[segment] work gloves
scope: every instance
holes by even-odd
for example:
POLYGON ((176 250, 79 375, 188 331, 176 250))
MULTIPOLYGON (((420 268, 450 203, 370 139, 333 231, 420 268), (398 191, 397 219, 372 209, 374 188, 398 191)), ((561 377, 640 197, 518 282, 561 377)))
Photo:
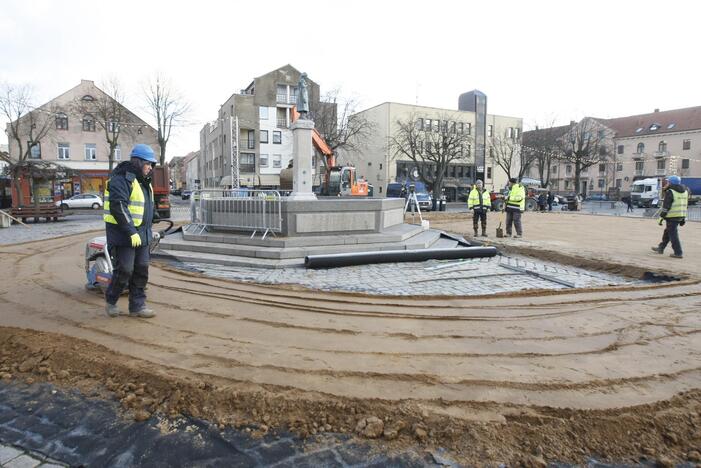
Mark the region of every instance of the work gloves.
POLYGON ((140 247, 142 244, 141 238, 139 234, 138 233, 130 235, 131 245, 134 248, 140 247))
POLYGON ((684 226, 685 224, 685 219, 682 219, 679 224, 680 226, 684 226))
POLYGON ((664 222, 664 218, 659 218, 658 225, 662 226, 663 222, 664 222))

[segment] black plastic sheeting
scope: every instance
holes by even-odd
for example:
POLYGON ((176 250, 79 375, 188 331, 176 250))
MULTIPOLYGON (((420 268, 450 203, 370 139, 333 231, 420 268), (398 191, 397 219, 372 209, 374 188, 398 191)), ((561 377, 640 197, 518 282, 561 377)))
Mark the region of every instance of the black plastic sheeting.
POLYGON ((348 266, 382 263, 413 262, 419 262, 433 259, 438 260, 493 257, 499 253, 495 247, 466 247, 462 248, 431 249, 360 252, 335 254, 305 256, 305 268, 332 268, 348 266))

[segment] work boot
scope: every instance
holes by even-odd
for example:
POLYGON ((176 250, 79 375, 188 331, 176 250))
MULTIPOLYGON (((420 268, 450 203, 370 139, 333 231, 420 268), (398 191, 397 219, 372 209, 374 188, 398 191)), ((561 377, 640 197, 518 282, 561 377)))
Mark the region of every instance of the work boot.
POLYGON ((651 247, 651 250, 656 253, 661 254, 664 252, 657 246, 653 246, 655 247, 651 247))
POLYGON ((111 317, 117 317, 120 315, 120 311, 116 304, 114 304, 106 303, 105 307, 105 311, 108 316, 111 317))
POLYGON ((674 253, 673 253, 669 255, 671 256, 669 257, 680 259, 684 258, 683 257, 683 255, 678 255, 674 253))
POLYGON ((481 236, 484 237, 488 237, 487 233, 485 229, 483 229, 482 232, 481 236))
POLYGON ((478 235, 478 231, 476 228, 474 231, 474 237, 477 237, 478 235))
POLYGON ((144 307, 136 311, 130 311, 129 314, 130 317, 149 318, 153 318, 156 314, 152 309, 145 307, 144 307))
POLYGON ((521 234, 517 234, 512 237, 516 238, 522 238, 522 235, 521 234))

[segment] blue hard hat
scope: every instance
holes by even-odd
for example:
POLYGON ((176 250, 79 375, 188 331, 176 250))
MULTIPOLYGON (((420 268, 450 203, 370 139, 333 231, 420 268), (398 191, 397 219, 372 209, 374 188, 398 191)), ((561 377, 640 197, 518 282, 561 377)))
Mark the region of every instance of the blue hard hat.
POLYGON ((138 158, 154 164, 158 162, 155 156, 153 149, 149 145, 143 144, 136 144, 133 148, 131 152, 130 157, 138 158))
POLYGON ((667 177, 668 182, 673 185, 677 185, 681 184, 681 180, 679 176, 674 175, 667 177))

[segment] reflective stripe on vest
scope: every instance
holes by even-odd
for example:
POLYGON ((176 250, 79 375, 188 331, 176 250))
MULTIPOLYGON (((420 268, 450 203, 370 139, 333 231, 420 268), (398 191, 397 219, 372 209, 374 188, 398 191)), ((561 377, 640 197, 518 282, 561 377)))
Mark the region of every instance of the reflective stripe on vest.
POLYGON ((514 184, 511 189, 509 194, 509 198, 507 202, 507 206, 518 207, 521 211, 525 211, 525 188, 520 184, 514 184))
POLYGON ((482 205, 480 205, 479 200, 479 193, 478 189, 474 188, 470 192, 468 198, 468 209, 472 209, 476 208, 481 209, 489 209, 491 206, 491 200, 489 191, 485 189, 482 194, 482 205))
POLYGON ((671 207, 666 216, 666 218, 686 218, 687 214, 688 198, 688 191, 680 192, 670 189, 672 193, 673 197, 673 202, 671 207))
MULTIPOLYGON (((141 226, 144 213, 145 200, 142 188, 136 178, 132 183, 132 188, 128 205, 128 209, 132 218, 135 227, 141 226)), ((110 210, 109 191, 109 181, 106 186, 104 197, 104 205, 103 218, 105 222, 113 224, 118 224, 116 219, 112 215, 110 210)))

